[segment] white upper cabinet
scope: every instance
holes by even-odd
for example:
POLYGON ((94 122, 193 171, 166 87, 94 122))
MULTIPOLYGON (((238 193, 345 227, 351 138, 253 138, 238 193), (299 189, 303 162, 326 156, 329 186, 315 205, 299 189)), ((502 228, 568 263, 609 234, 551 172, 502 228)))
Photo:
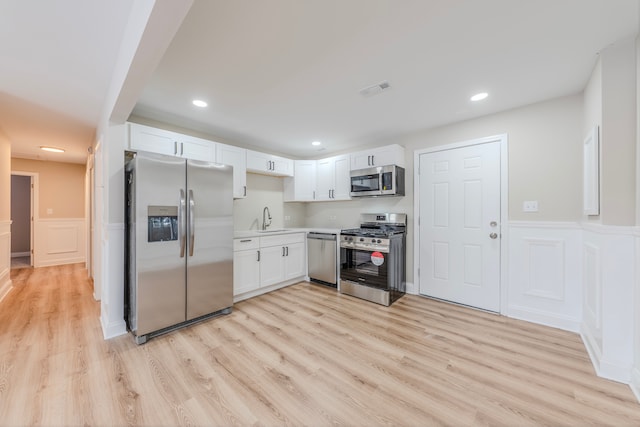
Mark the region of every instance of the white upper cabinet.
POLYGON ((294 164, 293 160, 277 156, 250 150, 247 150, 247 154, 246 161, 247 171, 252 172, 270 175, 281 176, 293 176, 294 172, 294 164))
POLYGON ((215 142, 202 139, 134 123, 129 123, 129 145, 130 149, 150 152, 212 162, 216 161, 215 142))
POLYGON ((216 162, 233 166, 233 172, 234 198, 242 198, 246 197, 246 149, 219 143, 216 143, 216 162))
POLYGON ((316 200, 330 201, 331 200, 350 200, 350 170, 349 163, 350 159, 349 155, 343 155, 324 159, 317 161, 317 179, 316 200))
POLYGON ((403 167, 405 166, 405 148, 397 144, 390 145, 359 152, 351 154, 351 170, 364 169, 369 167, 389 165, 393 164, 403 167))
POLYGON ((294 177, 286 177, 284 181, 284 201, 311 201, 315 200, 317 195, 316 190, 316 160, 296 160, 294 163, 294 177))

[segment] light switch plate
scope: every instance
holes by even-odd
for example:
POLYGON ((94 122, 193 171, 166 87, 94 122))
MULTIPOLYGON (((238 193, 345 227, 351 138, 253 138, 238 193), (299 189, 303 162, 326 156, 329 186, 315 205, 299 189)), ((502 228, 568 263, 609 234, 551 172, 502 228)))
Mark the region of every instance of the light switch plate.
POLYGON ((524 201, 523 204, 523 212, 538 212, 538 201, 524 201))

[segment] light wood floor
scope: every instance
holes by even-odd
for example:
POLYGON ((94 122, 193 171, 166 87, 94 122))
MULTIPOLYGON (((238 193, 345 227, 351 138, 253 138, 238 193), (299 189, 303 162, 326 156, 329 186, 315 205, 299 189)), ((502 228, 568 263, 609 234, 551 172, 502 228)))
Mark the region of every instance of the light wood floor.
POLYGON ((93 300, 85 270, 79 265, 11 271, 15 287, 0 305, 0 425, 18 425, 346 425, 363 426, 386 425, 515 425, 591 425, 640 426, 640 407, 627 386, 596 377, 578 335, 413 296, 405 296, 388 308, 338 294, 329 288, 303 283, 236 304, 233 313, 150 340, 146 345, 136 346, 129 335, 104 342, 99 323, 99 304, 93 300))

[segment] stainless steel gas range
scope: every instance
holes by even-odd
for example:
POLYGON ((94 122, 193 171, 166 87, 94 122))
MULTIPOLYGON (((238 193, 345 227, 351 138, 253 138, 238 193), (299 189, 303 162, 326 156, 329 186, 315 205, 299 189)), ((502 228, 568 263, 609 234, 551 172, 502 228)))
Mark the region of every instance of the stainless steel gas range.
POLYGON ((406 281, 405 277, 406 239, 407 214, 382 213, 380 214, 361 214, 361 224, 360 228, 342 230, 340 236, 340 292, 349 295, 387 306, 405 294, 406 281))

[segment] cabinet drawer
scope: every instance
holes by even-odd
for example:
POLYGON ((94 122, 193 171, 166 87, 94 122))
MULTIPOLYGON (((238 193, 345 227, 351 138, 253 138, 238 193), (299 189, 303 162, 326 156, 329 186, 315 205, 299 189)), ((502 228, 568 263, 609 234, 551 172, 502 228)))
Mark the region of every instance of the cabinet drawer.
POLYGON ((234 251, 237 251, 253 249, 258 249, 260 246, 260 239, 256 237, 251 237, 253 238, 234 239, 234 251))
POLYGON ((279 246, 284 245, 288 245, 296 243, 303 243, 305 235, 304 233, 296 233, 292 234, 277 235, 273 236, 260 237, 260 247, 279 246))

